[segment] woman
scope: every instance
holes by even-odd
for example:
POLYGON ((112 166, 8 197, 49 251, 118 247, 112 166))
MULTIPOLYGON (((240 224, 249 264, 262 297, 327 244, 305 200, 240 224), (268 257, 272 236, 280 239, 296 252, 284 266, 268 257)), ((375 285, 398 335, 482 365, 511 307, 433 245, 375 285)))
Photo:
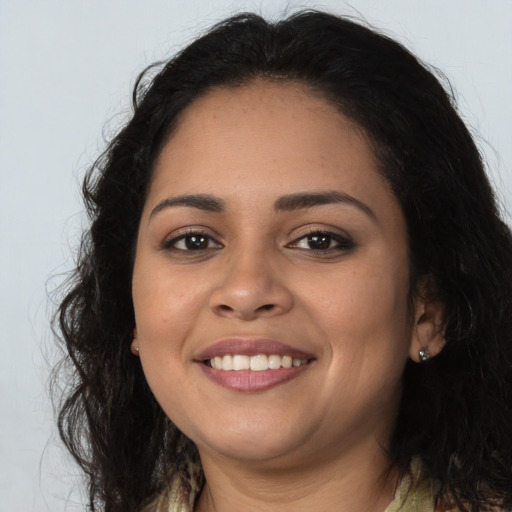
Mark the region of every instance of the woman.
POLYGON ((317 12, 302 12, 274 25, 252 14, 225 20, 172 59, 151 79, 144 72, 134 91, 134 115, 95 164, 84 182, 84 194, 93 225, 84 238, 73 283, 60 308, 60 328, 76 375, 61 409, 59 425, 64 442, 89 476, 90 509, 110 511, 343 510, 363 511, 504 510, 512 506, 512 313, 512 239, 498 209, 475 144, 438 80, 399 44, 349 20, 317 12))

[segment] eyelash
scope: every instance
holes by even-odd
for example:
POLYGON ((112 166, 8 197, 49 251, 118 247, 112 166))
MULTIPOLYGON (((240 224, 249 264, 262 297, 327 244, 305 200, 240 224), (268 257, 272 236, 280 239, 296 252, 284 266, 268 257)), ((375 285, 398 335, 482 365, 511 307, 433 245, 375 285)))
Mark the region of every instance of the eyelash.
MULTIPOLYGON (((353 240, 347 235, 343 235, 325 230, 313 229, 286 245, 287 248, 294 248, 308 252, 312 252, 321 255, 330 255, 334 253, 347 252, 355 247, 353 240), (314 248, 309 245, 316 237, 320 243, 327 243, 328 247, 314 248), (298 246, 301 241, 306 241, 308 248, 298 246), (334 242, 335 246, 330 245, 334 242)), ((162 249, 169 250, 181 253, 202 253, 220 249, 224 246, 205 231, 191 229, 178 235, 165 240, 162 244, 162 249), (187 242, 195 243, 193 239, 200 243, 206 243, 206 247, 199 246, 195 248, 187 247, 187 242), (180 242, 184 243, 185 247, 177 247, 180 242), (214 247, 209 246, 213 243, 214 247)))
POLYGON ((334 233, 330 231, 317 229, 311 229, 310 231, 304 234, 286 246, 289 247, 296 248, 322 255, 331 255, 334 253, 347 252, 355 247, 354 241, 347 235, 342 235, 338 233, 334 233), (319 239, 320 243, 325 243, 326 239, 329 247, 323 248, 314 248, 308 245, 315 238, 319 239), (299 247, 299 242, 305 241, 309 247, 299 247), (333 241, 336 246, 330 246, 333 241))
POLYGON ((165 240, 162 245, 163 249, 171 250, 182 253, 189 252, 196 252, 198 253, 211 250, 218 249, 223 247, 221 243, 216 241, 212 236, 205 232, 200 230, 191 229, 178 235, 165 240), (216 247, 208 247, 191 249, 186 247, 187 241, 190 241, 195 238, 206 240, 208 246, 211 242, 215 242, 216 247), (177 245, 180 241, 185 244, 185 248, 178 248, 177 245))

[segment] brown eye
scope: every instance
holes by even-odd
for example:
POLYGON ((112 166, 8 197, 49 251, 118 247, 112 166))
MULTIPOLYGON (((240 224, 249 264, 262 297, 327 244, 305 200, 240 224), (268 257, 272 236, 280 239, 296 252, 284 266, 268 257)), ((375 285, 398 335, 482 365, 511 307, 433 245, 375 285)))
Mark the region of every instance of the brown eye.
POLYGON ((326 234, 318 234, 312 235, 307 237, 307 243, 310 249, 317 250, 323 250, 331 248, 331 242, 332 240, 330 236, 326 234))
POLYGON ((164 249, 182 252, 196 252, 213 250, 222 248, 222 244, 217 241, 207 234, 202 232, 191 232, 183 234, 171 238, 165 241, 162 245, 164 249))
POLYGON ((207 249, 209 240, 206 236, 200 235, 192 235, 183 237, 184 246, 185 244, 186 249, 191 250, 196 250, 207 249))
POLYGON ((326 231, 314 231, 297 239, 288 245, 288 247, 303 250, 310 251, 314 253, 323 253, 327 254, 344 252, 354 248, 354 242, 348 235, 344 236, 340 234, 326 231))

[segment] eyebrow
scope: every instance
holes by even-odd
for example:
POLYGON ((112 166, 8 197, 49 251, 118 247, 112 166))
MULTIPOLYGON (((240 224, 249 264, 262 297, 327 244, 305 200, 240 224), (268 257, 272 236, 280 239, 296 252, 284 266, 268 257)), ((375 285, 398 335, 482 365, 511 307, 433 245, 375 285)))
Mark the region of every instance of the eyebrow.
MULTIPOLYGON (((337 191, 323 191, 319 192, 308 192, 296 193, 282 196, 277 199, 274 204, 275 211, 291 211, 308 208, 316 206, 339 203, 355 206, 373 219, 377 219, 375 213, 365 204, 359 200, 345 193, 337 191)), ((151 219, 154 215, 163 210, 172 207, 182 206, 194 208, 205 211, 217 213, 221 213, 225 211, 225 203, 222 199, 206 194, 193 194, 167 198, 159 202, 151 212, 149 218, 151 219)))
POLYGON ((339 203, 347 204, 355 207, 359 209, 375 220, 376 216, 372 209, 364 203, 354 197, 342 192, 336 191, 322 191, 320 192, 312 192, 296 193, 280 197, 275 201, 274 206, 275 210, 280 211, 290 211, 323 205, 339 203))
POLYGON ((190 207, 205 211, 219 213, 223 212, 225 209, 225 205, 224 201, 220 199, 207 194, 194 194, 192 195, 184 195, 171 198, 167 198, 159 202, 151 212, 149 217, 150 219, 157 213, 165 209, 170 207, 183 206, 190 207))

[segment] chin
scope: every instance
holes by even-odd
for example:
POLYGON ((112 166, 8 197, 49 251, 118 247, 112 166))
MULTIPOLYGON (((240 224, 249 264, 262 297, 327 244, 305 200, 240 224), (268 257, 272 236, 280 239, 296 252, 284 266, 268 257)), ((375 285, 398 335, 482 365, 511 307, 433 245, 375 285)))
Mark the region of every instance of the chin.
POLYGON ((236 428, 224 429, 216 435, 210 431, 207 436, 192 436, 200 452, 205 451, 214 452, 231 459, 248 461, 261 462, 282 457, 291 452, 303 443, 292 436, 286 426, 282 424, 278 428, 274 425, 270 428, 236 428))

